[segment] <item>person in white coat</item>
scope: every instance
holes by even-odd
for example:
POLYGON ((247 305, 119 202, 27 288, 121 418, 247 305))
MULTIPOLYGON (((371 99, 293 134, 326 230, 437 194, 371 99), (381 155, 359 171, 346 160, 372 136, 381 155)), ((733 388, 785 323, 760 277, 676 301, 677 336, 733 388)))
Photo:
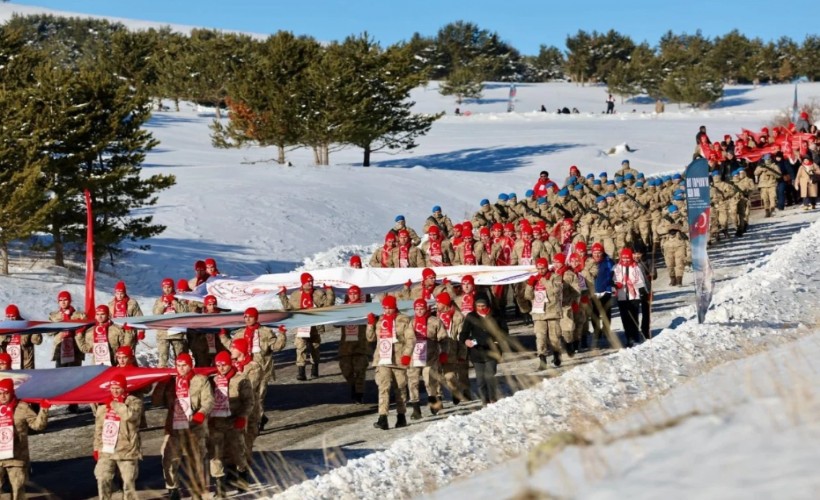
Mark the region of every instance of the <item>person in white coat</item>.
POLYGON ((638 322, 641 299, 648 294, 646 283, 646 278, 640 266, 635 263, 632 250, 628 247, 621 250, 619 263, 614 267, 614 288, 613 293, 617 298, 618 307, 626 335, 626 346, 631 347, 644 341, 638 322))

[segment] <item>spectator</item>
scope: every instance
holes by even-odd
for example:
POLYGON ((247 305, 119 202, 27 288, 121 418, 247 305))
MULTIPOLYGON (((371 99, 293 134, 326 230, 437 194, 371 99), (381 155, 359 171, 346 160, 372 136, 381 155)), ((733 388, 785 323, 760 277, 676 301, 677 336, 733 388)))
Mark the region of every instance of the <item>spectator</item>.
POLYGON ((614 114, 615 112, 615 100, 612 94, 609 94, 609 95, 606 101, 606 114, 614 114))
POLYGON ((467 314, 458 340, 468 348, 468 356, 474 365, 478 390, 484 406, 498 401, 498 388, 496 378, 497 365, 501 360, 503 352, 507 349, 507 326, 502 318, 496 318, 493 314, 487 299, 483 297, 478 297, 475 302, 476 310, 467 314))

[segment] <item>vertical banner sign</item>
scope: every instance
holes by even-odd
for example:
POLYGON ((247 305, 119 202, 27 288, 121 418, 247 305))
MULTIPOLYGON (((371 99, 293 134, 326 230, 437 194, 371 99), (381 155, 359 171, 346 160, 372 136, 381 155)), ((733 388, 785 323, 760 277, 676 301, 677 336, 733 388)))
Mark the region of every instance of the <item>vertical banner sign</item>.
POLYGON ((702 324, 711 301, 713 288, 713 272, 708 258, 707 249, 710 225, 710 189, 709 166, 706 160, 702 158, 692 162, 686 169, 685 178, 690 243, 697 301, 698 322, 702 324))
POLYGON ((508 105, 507 112, 511 112, 515 110, 514 100, 515 96, 516 98, 517 91, 515 83, 511 83, 509 89, 508 105))
POLYGON ((85 306, 86 318, 94 318, 95 312, 95 287, 94 264, 94 248, 93 225, 93 218, 90 192, 86 189, 84 193, 87 211, 87 234, 86 249, 85 306))
POLYGON ((797 122, 798 112, 798 99, 797 82, 795 82, 794 95, 793 108, 792 119, 792 123, 796 123, 797 122))

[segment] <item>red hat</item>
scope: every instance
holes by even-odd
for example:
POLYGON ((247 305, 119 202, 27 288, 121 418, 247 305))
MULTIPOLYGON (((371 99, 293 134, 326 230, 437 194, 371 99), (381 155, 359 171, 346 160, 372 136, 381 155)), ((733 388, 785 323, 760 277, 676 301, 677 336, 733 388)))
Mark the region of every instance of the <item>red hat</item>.
POLYGON ((436 296, 436 302, 442 304, 446 306, 450 306, 452 302, 452 300, 451 296, 447 293, 446 292, 442 292, 436 296))
POLYGON ((492 225, 492 230, 494 231, 499 230, 497 231, 502 231, 504 230, 504 226, 500 223, 497 222, 492 225))
POLYGON ((210 266, 211 267, 217 267, 215 259, 211 258, 206 258, 204 262, 205 262, 206 267, 210 266))
POLYGON ((231 365, 231 354, 227 351, 221 351, 217 353, 214 359, 214 365, 221 364, 226 364, 231 365))
POLYGON ((215 296, 211 295, 207 295, 204 299, 204 305, 216 305, 217 303, 217 299, 215 296))
POLYGON ((391 295, 386 295, 382 300, 382 306, 385 308, 389 308, 394 309, 398 306, 397 305, 396 297, 391 295))
POLYGON ((8 353, 2 352, 4 353, 0 353, 0 362, 1 362, 5 364, 11 365, 12 361, 11 357, 8 353))
POLYGON ((553 262, 556 262, 561 264, 561 265, 565 264, 566 260, 566 255, 563 253, 556 253, 553 257, 553 262))
POLYGON ((173 288, 174 286, 174 282, 172 278, 164 278, 161 283, 162 288, 163 287, 168 286, 173 288))
POLYGON ((10 392, 14 397, 15 392, 13 379, 9 378, 4 379, 0 380, 0 391, 10 392))
POLYGON ((522 234, 533 235, 533 231, 532 227, 528 226, 524 226, 522 229, 522 234))
POLYGON ((176 356, 176 362, 183 362, 188 365, 192 367, 194 366, 192 358, 190 354, 188 353, 182 353, 176 356))
POLYGON ((549 263, 546 258, 542 258, 544 257, 537 259, 536 264, 536 266, 542 267, 546 267, 550 264, 549 263))
POLYGON ((409 237, 409 233, 406 229, 402 229, 398 231, 398 236, 400 237, 404 236, 405 237, 409 237))
POLYGON ((310 281, 313 281, 313 276, 309 273, 302 273, 300 277, 301 284, 303 285, 310 281))
POLYGON ((183 279, 181 279, 177 282, 176 289, 179 293, 181 291, 185 292, 189 292, 192 291, 187 280, 183 279))
POLYGON ((4 391, 10 393, 12 397, 16 397, 15 394, 14 383, 11 378, 7 378, 0 380, 0 391, 4 391))
POLYGON ((386 234, 385 239, 386 243, 388 241, 395 240, 396 238, 396 236, 394 232, 391 231, 386 234))
POLYGON ((424 268, 422 272, 422 278, 425 279, 429 277, 436 277, 436 273, 433 269, 429 268, 424 268))
POLYGON ((244 316, 250 316, 258 319, 259 315, 258 309, 254 307, 248 307, 244 312, 244 316))
POLYGON ((472 230, 473 229, 473 225, 471 221, 464 221, 462 224, 462 228, 468 228, 472 230))
POLYGON ((196 271, 203 270, 207 269, 206 268, 205 262, 201 260, 197 260, 194 265, 195 272, 196 271))
POLYGON ((805 111, 804 111, 800 113, 800 117, 801 119, 808 120, 808 113, 805 111))
POLYGON ((490 234, 490 230, 486 227, 481 227, 480 231, 479 232, 480 236, 489 236, 490 234))
POLYGON ((19 308, 15 305, 13 304, 6 306, 5 313, 6 317, 11 316, 15 318, 21 317, 20 316, 19 308))
POLYGON ((421 298, 414 300, 413 306, 414 310, 416 308, 422 307, 427 308, 427 303, 425 299, 421 298))
POLYGON ((805 165, 811 165, 813 163, 811 159, 809 158, 804 158, 802 162, 805 165))
POLYGON ((116 351, 115 355, 119 355, 121 354, 126 356, 130 358, 134 356, 133 350, 132 350, 131 346, 127 345, 123 346, 120 346, 116 351))
POLYGON ((459 223, 453 226, 455 230, 455 232, 460 233, 461 230, 463 226, 463 224, 459 223))
POLYGON ((354 293, 359 294, 361 294, 361 290, 359 286, 355 285, 351 285, 348 289, 348 294, 354 293))
POLYGON ((587 250, 587 246, 585 242, 581 241, 580 241, 575 244, 575 245, 574 249, 576 253, 579 253, 586 254, 587 250))
POLYGON ((348 263, 352 266, 358 264, 358 265, 362 265, 362 261, 360 256, 358 255, 352 255, 348 263))
POLYGON ((597 242, 592 245, 591 250, 593 252, 599 251, 601 252, 605 252, 604 247, 601 242, 597 242))
POLYGON ((506 223, 505 225, 504 223, 503 229, 506 231, 515 231, 515 226, 511 223, 506 223))
POLYGON ((244 338, 234 338, 231 342, 231 348, 235 349, 241 352, 246 355, 249 355, 248 348, 248 341, 244 338))
POLYGON ((116 283, 114 289, 115 292, 119 291, 126 292, 126 286, 124 282, 125 281, 120 281, 116 283))
POLYGON ((71 294, 67 291, 62 291, 58 293, 57 300, 67 300, 70 302, 72 299, 71 294))
POLYGON ((121 388, 127 391, 127 380, 125 376, 120 373, 116 373, 118 374, 113 375, 109 383, 109 387, 116 386, 121 388))
POLYGON ((430 234, 434 233, 436 234, 440 234, 440 229, 437 225, 433 224, 427 228, 427 233, 430 234))
POLYGON ((724 140, 729 140, 731 139, 731 135, 727 134, 725 135, 724 136, 724 140))
POLYGON ((545 221, 544 220, 540 220, 536 223, 535 227, 539 228, 543 230, 546 229, 547 225, 545 221))
POLYGON ((579 170, 577 166, 573 165, 571 167, 570 165, 569 172, 572 173, 573 171, 578 172, 579 172, 579 170))
POLYGON ((473 233, 472 228, 463 227, 462 232, 462 238, 471 238, 473 237, 473 233))
POLYGON ((98 313, 105 313, 106 315, 110 315, 110 311, 108 306, 104 304, 103 304, 96 306, 95 312, 98 313))
POLYGON ((475 284, 474 277, 471 275, 465 275, 461 278, 461 282, 462 284, 466 283, 475 284))
POLYGON ((574 228, 574 222, 572 218, 566 218, 561 222, 565 225, 567 225, 572 228, 573 226, 574 228))
POLYGON ((626 258, 631 259, 633 259, 633 251, 629 248, 623 248, 620 253, 620 258, 622 259, 626 258))

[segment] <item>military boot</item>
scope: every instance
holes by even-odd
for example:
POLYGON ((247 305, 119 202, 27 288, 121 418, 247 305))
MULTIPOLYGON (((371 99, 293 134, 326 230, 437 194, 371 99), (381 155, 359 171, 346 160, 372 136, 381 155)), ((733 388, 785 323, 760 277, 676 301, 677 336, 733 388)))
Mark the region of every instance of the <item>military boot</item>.
POLYGON ((539 358, 539 362, 537 371, 543 371, 548 369, 548 366, 545 355, 539 355, 538 358, 539 358))
POLYGON ((416 402, 415 403, 411 403, 413 408, 413 411, 410 418, 413 420, 417 420, 422 418, 422 415, 420 407, 420 403, 416 402))
POLYGON ((430 396, 428 404, 432 415, 436 415, 443 407, 443 403, 438 397, 430 396))
POLYGON ((216 494, 216 498, 226 498, 226 493, 225 482, 224 477, 215 478, 216 494))
POLYGON ((298 372, 297 376, 297 380, 301 381, 305 381, 307 380, 306 373, 306 367, 304 366, 298 366, 297 368, 298 372))
POLYGON ((408 426, 405 414, 398 414, 396 423, 395 428, 401 428, 406 427, 408 426))
POLYGON ((169 500, 180 500, 180 493, 178 488, 170 488, 172 489, 168 489, 168 496, 169 500))
POLYGON ((319 366, 318 362, 312 364, 311 371, 311 378, 318 378, 319 376, 319 366))
POLYGON ((553 358, 552 362, 553 364, 556 368, 561 366, 561 357, 560 353, 556 351, 556 352, 553 353, 553 358))
POLYGON ((378 420, 372 425, 376 428, 384 430, 388 430, 389 428, 388 424, 387 415, 379 415, 378 420))
POLYGON ((670 281, 669 285, 671 286, 675 286, 676 284, 676 278, 675 276, 670 274, 670 281))

